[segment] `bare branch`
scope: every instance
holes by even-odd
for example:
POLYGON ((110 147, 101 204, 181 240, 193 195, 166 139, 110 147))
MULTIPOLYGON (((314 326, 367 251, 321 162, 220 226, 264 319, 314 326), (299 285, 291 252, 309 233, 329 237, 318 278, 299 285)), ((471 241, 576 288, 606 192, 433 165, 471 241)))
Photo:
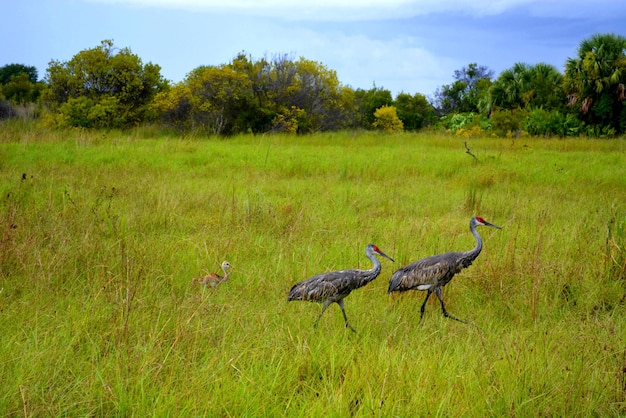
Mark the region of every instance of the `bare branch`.
POLYGON ((464 142, 465 150, 466 148, 466 153, 473 157, 476 161, 479 161, 477 157, 473 154, 467 144, 467 142, 464 142))

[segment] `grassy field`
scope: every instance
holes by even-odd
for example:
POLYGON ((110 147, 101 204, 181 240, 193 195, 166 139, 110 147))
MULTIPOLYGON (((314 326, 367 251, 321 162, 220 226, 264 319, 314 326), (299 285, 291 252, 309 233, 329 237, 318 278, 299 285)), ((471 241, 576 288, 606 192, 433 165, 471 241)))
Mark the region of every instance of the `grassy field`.
POLYGON ((68 132, 58 133, 6 128, 0 139, 0 416, 326 416, 626 416, 626 140, 471 139, 467 143, 477 160, 465 152, 462 138, 423 135, 331 134, 302 137, 264 136, 203 140, 152 137, 138 134, 68 132), (387 296, 388 279, 396 268, 422 257, 451 250, 469 250, 475 245, 467 224, 477 214, 504 229, 479 228, 485 242, 481 256, 444 289, 448 312, 468 321, 467 325, 443 317, 436 297, 430 300, 421 325, 418 316, 424 292, 387 296), (341 268, 371 268, 364 253, 367 243, 375 243, 397 262, 385 261, 379 278, 346 298, 346 311, 356 334, 344 328, 339 307, 332 305, 313 329, 320 305, 285 301, 291 285, 314 274, 341 268), (194 286, 191 279, 218 269, 222 259, 234 264, 231 280, 214 290, 194 286))

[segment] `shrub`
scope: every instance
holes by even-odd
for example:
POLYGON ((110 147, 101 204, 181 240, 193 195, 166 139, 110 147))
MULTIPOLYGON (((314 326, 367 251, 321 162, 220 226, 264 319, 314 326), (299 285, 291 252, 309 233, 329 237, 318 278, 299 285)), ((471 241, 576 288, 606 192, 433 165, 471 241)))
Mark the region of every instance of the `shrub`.
POLYGON ((440 119, 439 123, 446 131, 457 134, 460 130, 477 132, 478 130, 483 131, 487 131, 491 129, 491 121, 483 115, 472 112, 468 112, 464 113, 460 113, 448 114, 440 119))
POLYGON ((456 131, 455 135, 470 139, 469 138, 484 136, 484 131, 480 126, 479 124, 474 124, 469 127, 466 128, 462 128, 456 131))
POLYGON ((588 125, 585 131, 587 136, 594 138, 608 138, 617 136, 617 131, 613 127, 606 125, 588 125))
POLYGON ((398 132, 402 132, 404 129, 403 122, 399 119, 395 106, 390 106, 384 105, 376 110, 374 113, 374 119, 373 126, 375 129, 379 129, 389 133, 398 132))
POLYGON ((548 111, 543 109, 536 109, 531 111, 522 123, 523 129, 527 131, 530 135, 545 136, 579 136, 584 124, 573 114, 564 114, 557 110, 548 111))
POLYGON ((491 113, 491 122, 492 130, 495 135, 504 137, 513 135, 517 135, 521 133, 522 126, 522 122, 525 118, 528 112, 519 109, 515 110, 497 110, 491 113))
POLYGON ((65 103, 60 106, 60 111, 57 118, 57 126, 70 126, 86 128, 119 127, 124 126, 126 121, 118 105, 118 100, 113 96, 109 96, 105 98, 101 98, 99 102, 95 102, 87 97, 82 96, 77 98, 71 98, 65 103))

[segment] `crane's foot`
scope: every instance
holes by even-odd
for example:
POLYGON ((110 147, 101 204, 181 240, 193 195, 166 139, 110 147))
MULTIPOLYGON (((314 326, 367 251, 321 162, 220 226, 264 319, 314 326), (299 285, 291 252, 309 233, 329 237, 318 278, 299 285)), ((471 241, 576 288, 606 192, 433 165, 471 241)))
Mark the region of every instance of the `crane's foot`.
POLYGON ((346 322, 345 326, 353 332, 356 333, 356 330, 350 325, 346 322))
POLYGON ((446 311, 443 312, 443 313, 445 317, 455 320, 462 323, 467 324, 467 322, 456 317, 450 314, 446 311))

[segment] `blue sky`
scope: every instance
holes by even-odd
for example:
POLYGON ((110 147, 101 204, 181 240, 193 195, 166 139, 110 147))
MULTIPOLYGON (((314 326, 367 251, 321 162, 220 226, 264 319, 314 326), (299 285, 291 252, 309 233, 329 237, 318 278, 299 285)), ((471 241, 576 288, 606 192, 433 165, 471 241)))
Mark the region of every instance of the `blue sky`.
POLYGON ((562 72, 567 58, 575 56, 580 42, 596 33, 614 33, 626 36, 626 0, 385 0, 324 0, 308 1, 286 0, 24 0, 3 2, 0 29, 0 66, 13 63, 35 66, 43 79, 50 60, 67 61, 82 50, 99 46, 103 39, 112 39, 117 47, 128 47, 146 63, 151 62, 161 66, 163 76, 174 82, 182 81, 188 72, 201 65, 228 64, 241 50, 254 59, 286 54, 295 59, 302 57, 319 62, 336 71, 342 84, 357 88, 369 89, 374 85, 390 90, 394 96, 400 92, 430 96, 439 86, 452 83, 454 71, 474 62, 492 69, 496 75, 518 62, 553 64, 562 72))

